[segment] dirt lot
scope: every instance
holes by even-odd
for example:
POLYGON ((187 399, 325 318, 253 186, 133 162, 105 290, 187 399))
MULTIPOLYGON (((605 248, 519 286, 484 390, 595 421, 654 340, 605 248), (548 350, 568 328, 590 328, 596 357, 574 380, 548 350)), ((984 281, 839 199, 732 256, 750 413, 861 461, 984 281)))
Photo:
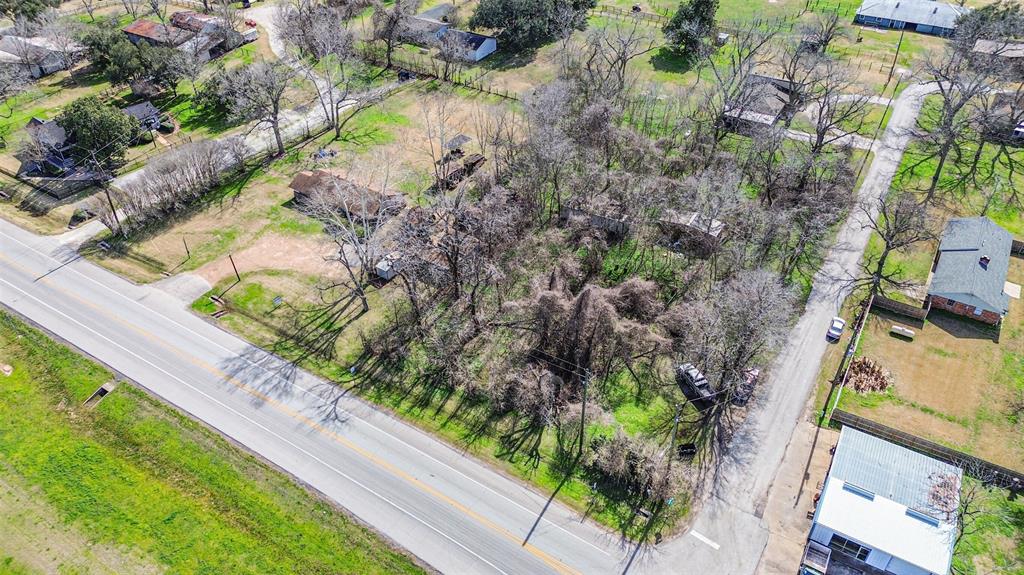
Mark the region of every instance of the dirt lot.
MULTIPOLYGON (((1024 300, 1011 300, 1010 309, 996 342, 992 332, 969 320, 941 312, 932 312, 923 330, 913 327, 918 334, 912 342, 889 335, 889 328, 895 323, 905 324, 899 317, 874 312, 869 318, 858 353, 879 362, 894 375, 895 383, 887 392, 859 395, 846 390, 839 407, 880 422, 974 454, 1011 468, 1024 469, 1024 430, 1008 411, 1009 399, 1024 390, 1024 300)), ((1019 284, 1024 283, 1024 259, 1011 258, 1009 281, 1019 284)), ((832 370, 845 347, 845 342, 829 351, 832 370)))

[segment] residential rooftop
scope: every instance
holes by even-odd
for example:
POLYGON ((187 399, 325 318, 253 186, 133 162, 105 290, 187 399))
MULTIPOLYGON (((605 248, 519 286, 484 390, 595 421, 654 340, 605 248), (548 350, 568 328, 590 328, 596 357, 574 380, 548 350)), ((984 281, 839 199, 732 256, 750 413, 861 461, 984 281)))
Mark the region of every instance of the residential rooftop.
POLYGON ((962 469, 849 427, 843 427, 815 517, 815 522, 847 537, 932 573, 945 574, 949 571, 953 553, 962 469))
POLYGON ((865 0, 857 10, 857 15, 875 18, 891 20, 948 29, 956 29, 958 17, 970 12, 970 8, 933 0, 865 0))
POLYGON ((986 217, 970 217, 951 219, 943 232, 939 248, 938 262, 933 273, 928 293, 1003 314, 1007 313, 1010 299, 1004 291, 1009 265, 1009 261, 1013 238, 1008 232, 986 217))

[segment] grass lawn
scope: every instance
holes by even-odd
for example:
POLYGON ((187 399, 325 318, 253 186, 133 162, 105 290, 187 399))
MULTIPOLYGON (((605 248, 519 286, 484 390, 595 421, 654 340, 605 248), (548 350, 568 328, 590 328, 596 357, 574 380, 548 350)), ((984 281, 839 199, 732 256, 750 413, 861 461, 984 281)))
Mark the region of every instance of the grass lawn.
POLYGON ((10 155, 15 151, 26 123, 33 117, 48 119, 56 117, 65 106, 80 98, 101 94, 112 89, 111 85, 101 74, 93 73, 86 68, 78 68, 73 75, 67 71, 62 71, 35 81, 29 89, 4 101, 0 107, 0 111, 6 112, 0 116, 0 134, 6 139, 7 146, 3 153, 10 155))
MULTIPOLYGON (((993 341, 991 332, 980 328, 975 322, 939 311, 932 311, 923 329, 912 326, 917 335, 912 342, 889 335, 890 325, 906 323, 900 317, 878 312, 870 314, 857 354, 877 360, 894 375, 895 383, 887 392, 860 394, 844 389, 839 408, 955 448, 1013 469, 1024 470, 1024 427, 1008 410, 1008 400, 1024 388, 1024 301, 1011 299, 1010 311, 1003 323, 998 342, 993 341)), ((846 345, 845 340, 827 351, 822 371, 819 406, 828 392, 826 380, 833 375, 846 345)), ((1012 257, 1008 281, 1024 284, 1024 260, 1012 257)), ((855 315, 848 305, 845 313, 850 320, 855 315)))
POLYGON ((60 572, 91 572, 90 558, 115 552, 124 572, 219 573, 411 573, 422 572, 408 557, 394 551, 370 531, 352 522, 346 515, 217 435, 124 382, 92 409, 82 403, 100 385, 113 377, 109 372, 0 311, 0 358, 15 369, 0 387, 0 482, 18 494, 12 503, 6 488, 1 513, 0 562, 49 572, 56 563, 69 565, 60 572), (103 552, 80 555, 73 543, 65 546, 11 529, 40 515, 46 522, 31 526, 43 532, 56 525, 103 552), (69 569, 83 561, 83 571, 69 569))
POLYGON ((966 575, 983 575, 989 573, 999 573, 1018 574, 1024 570, 1024 501, 1019 496, 1012 499, 1006 491, 995 489, 982 492, 978 507, 981 513, 957 548, 953 561, 953 572, 966 575))

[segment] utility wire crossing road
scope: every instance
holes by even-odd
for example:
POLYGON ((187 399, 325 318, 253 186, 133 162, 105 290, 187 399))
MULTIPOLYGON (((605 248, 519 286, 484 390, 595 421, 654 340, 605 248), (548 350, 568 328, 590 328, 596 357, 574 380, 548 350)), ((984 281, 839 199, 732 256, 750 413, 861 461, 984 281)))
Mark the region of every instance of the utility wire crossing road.
MULTIPOLYGON (((817 279, 804 315, 772 369, 770 391, 758 400, 740 437, 751 444, 725 468, 725 485, 702 507, 687 535, 642 550, 583 520, 577 514, 317 378, 221 330, 190 313, 181 302, 157 288, 133 284, 81 258, 60 238, 38 237, 0 219, 0 302, 315 488, 438 570, 453 574, 625 573, 748 574, 755 571, 768 534, 759 514, 782 455, 811 390, 824 347, 819 319, 833 314, 838 300, 830 298, 845 276, 854 273, 868 237, 861 216, 850 218, 839 234, 840 241, 817 279)), ((908 131, 929 88, 910 86, 897 100, 889 128, 861 189, 861 197, 873 200, 886 191, 902 156, 908 131)))

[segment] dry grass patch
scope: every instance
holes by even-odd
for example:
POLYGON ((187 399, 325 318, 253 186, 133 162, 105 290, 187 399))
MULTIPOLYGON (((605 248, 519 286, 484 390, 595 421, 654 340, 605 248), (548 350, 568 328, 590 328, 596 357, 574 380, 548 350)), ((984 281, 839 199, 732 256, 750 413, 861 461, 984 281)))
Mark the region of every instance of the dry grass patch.
MULTIPOLYGON (((967 451, 1011 468, 1024 469, 1024 438, 1020 425, 1009 413, 1010 398, 1024 385, 1024 301, 1011 299, 1010 310, 995 341, 992 331, 973 321, 939 311, 932 312, 925 327, 910 341, 890 335, 889 330, 894 323, 904 323, 901 318, 883 313, 873 313, 869 316, 859 351, 893 374, 894 384, 887 392, 866 394, 844 393, 839 407, 890 426, 967 451)), ((1024 284, 1024 259, 1011 258, 1009 281, 1024 284)), ((832 374, 837 364, 827 361, 824 373, 832 374)), ((830 352, 832 362, 841 350, 838 346, 830 352)))

